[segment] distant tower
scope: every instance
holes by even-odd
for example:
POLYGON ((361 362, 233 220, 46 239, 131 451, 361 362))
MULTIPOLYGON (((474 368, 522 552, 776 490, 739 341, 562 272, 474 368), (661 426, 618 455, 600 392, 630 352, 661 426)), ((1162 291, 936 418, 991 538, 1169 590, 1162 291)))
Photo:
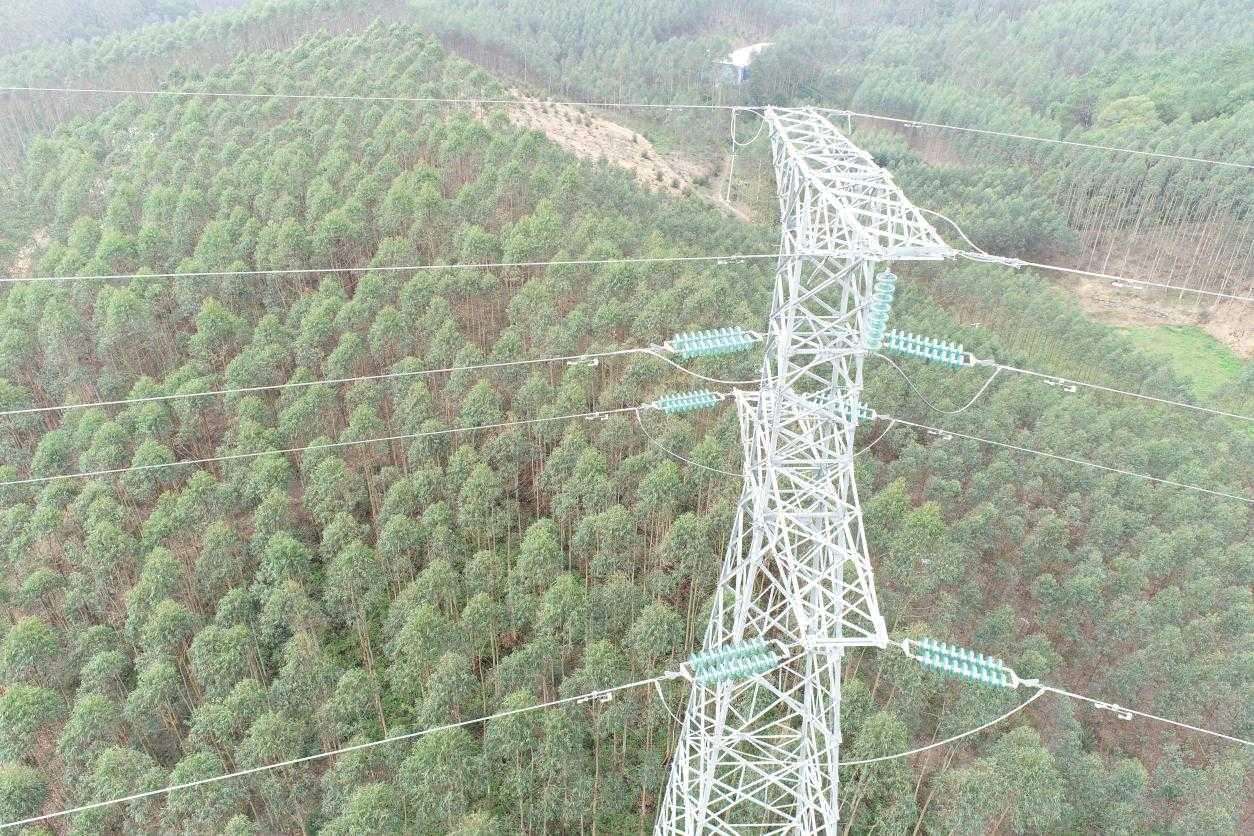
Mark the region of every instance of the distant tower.
POLYGON ((897 259, 939 260, 952 252, 880 167, 813 109, 767 109, 764 116, 769 127, 782 217, 782 239, 760 388, 736 393, 744 457, 744 484, 704 642, 705 649, 759 637, 778 640, 794 649, 794 657, 767 675, 713 685, 693 685, 654 833, 837 833, 840 684, 842 655, 846 646, 886 646, 886 630, 876 597, 854 477, 853 444, 862 395, 862 368, 874 279, 882 263, 897 259))

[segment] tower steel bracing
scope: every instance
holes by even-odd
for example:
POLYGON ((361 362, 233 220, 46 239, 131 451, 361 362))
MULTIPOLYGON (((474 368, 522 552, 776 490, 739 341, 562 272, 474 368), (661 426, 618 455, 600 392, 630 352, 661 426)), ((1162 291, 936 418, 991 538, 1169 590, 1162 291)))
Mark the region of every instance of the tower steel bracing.
POLYGON ((693 685, 654 833, 836 833, 838 818, 840 675, 845 647, 886 645, 887 635, 876 597, 853 470, 853 442, 862 391, 863 338, 873 280, 882 263, 899 259, 938 260, 952 252, 879 166, 813 109, 767 109, 764 114, 770 133, 782 220, 782 241, 759 389, 735 392, 743 445, 744 483, 704 641, 705 649, 760 637, 779 641, 792 652, 774 672, 740 681, 693 685))

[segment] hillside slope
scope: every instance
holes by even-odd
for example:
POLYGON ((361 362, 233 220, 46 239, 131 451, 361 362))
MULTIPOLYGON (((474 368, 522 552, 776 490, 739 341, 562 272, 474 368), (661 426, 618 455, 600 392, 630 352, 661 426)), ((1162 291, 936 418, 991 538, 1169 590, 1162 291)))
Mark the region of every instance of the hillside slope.
MULTIPOLYGON (((229 460, 1 487, 0 821, 631 681, 675 665, 698 643, 739 483, 737 431, 730 410, 674 418, 628 416, 586 422, 560 416, 635 404, 701 384, 648 356, 420 374, 415 372, 650 344, 692 327, 763 325, 770 302, 770 268, 753 262, 405 270, 416 265, 771 252, 775 236, 672 193, 655 194, 610 165, 576 159, 500 114, 419 104, 201 97, 131 98, 34 140, 5 192, 28 196, 1 243, 36 276, 275 271, 271 276, 203 275, 7 284, 0 313, 1 482, 232 455, 229 460), (32 413, 15 410, 226 388, 281 387, 233 394, 32 413), (544 422, 475 430, 516 419, 544 422)), ((1006 657, 1021 673, 1248 737, 1254 730, 1246 643, 1252 616, 1249 506, 896 427, 858 463, 885 616, 900 635, 934 633, 1006 657)), ((58 832, 394 833, 639 832, 651 823, 675 726, 665 706, 644 690, 601 703, 523 715, 79 815, 58 832)), ((1240 832, 1250 772, 1239 751, 1042 699, 1007 726, 929 756, 844 774, 851 832, 1240 832)), ((890 368, 871 365, 867 389, 877 409, 974 433, 1248 495, 1254 439, 1229 423, 1017 381, 999 385, 962 417, 930 418, 890 368)), ((893 322, 903 329, 958 334, 974 351, 1028 366, 1065 360, 1088 377, 1181 398, 1188 384, 1028 276, 986 267, 905 271, 893 322)), ((429 96, 499 95, 503 86, 411 26, 377 24, 358 34, 310 36, 291 49, 258 52, 198 78, 168 80, 179 89, 429 96)), ((868 758, 976 726, 1010 708, 1012 696, 940 680, 887 655, 852 655, 842 710, 847 750, 868 758)), ((944 409, 965 403, 982 381, 913 363, 907 373, 944 409)), ((748 355, 692 367, 720 379, 752 379, 758 360, 748 355)), ((1249 401, 1250 379, 1223 396, 1249 401)))
MULTIPOLYGON (((403 0, 248 0, 243 4, 227 3, 226 9, 185 19, 158 23, 104 37, 38 46, 0 59, 0 84, 21 87, 122 90, 159 90, 186 77, 194 78, 255 52, 290 48, 302 38, 316 32, 358 32, 375 20, 393 21, 408 15, 403 0)), ((9 172, 19 167, 27 152, 29 139, 75 118, 93 116, 116 104, 119 96, 88 93, 53 94, 42 92, 29 93, 17 91, 0 96, 0 167, 9 172)))
POLYGON ((115 31, 137 28, 151 23, 173 19, 196 13, 207 0, 97 0, 91 3, 84 0, 11 0, 0 11, 0 55, 6 55, 46 44, 57 44, 96 37, 115 31))
MULTIPOLYGON (((1254 91, 1249 80, 1254 56, 1243 10, 1227 2, 1113 2, 1106 0, 967 0, 898 4, 769 2, 753 4, 722 2, 575 3, 529 0, 502 8, 489 1, 410 0, 417 20, 459 53, 551 96, 595 100, 671 103, 816 104, 891 117, 1248 164, 1254 163, 1254 91), (743 88, 717 87, 714 62, 733 46, 760 40, 775 43, 756 60, 749 83, 743 88)), ((1056 206, 1075 238, 1049 253, 1051 259, 1090 269, 1229 293, 1250 291, 1254 270, 1248 170, 1179 160, 1151 158, 912 125, 872 122, 899 132, 929 162, 977 168, 986 180, 1033 178, 1056 206)), ((703 155, 727 150, 726 123, 700 113, 632 114, 683 145, 699 145, 703 155)))

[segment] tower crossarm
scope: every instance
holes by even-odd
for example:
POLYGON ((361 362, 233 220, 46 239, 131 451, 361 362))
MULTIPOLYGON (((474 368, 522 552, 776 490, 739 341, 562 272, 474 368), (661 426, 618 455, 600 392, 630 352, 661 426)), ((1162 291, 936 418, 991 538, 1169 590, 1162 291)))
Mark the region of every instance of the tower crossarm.
MULTIPOLYGON (((872 157, 841 134, 829 120, 814 110, 768 108, 764 114, 773 134, 777 177, 788 177, 792 168, 804 191, 799 202, 790 208, 819 213, 821 223, 811 228, 816 240, 805 242, 815 247, 816 252, 851 255, 876 260, 939 260, 955 254, 895 184, 890 174, 874 162, 872 157)), ((787 191, 781 187, 781 200, 787 191)))

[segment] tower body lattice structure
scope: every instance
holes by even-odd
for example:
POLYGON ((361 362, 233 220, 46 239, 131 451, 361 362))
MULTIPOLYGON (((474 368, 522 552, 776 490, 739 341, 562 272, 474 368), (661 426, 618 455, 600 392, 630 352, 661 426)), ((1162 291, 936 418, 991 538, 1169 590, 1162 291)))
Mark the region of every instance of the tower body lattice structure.
POLYGON ((862 391, 863 342, 874 278, 882 263, 900 259, 937 260, 952 252, 882 169, 820 114, 810 109, 767 109, 764 116, 769 128, 782 218, 782 241, 759 389, 735 392, 743 445, 744 483, 704 641, 706 649, 759 637, 782 642, 790 658, 770 673, 737 682, 693 684, 654 833, 835 833, 837 824, 841 655, 848 646, 887 644, 886 629, 877 602, 853 471, 853 442, 862 391))

